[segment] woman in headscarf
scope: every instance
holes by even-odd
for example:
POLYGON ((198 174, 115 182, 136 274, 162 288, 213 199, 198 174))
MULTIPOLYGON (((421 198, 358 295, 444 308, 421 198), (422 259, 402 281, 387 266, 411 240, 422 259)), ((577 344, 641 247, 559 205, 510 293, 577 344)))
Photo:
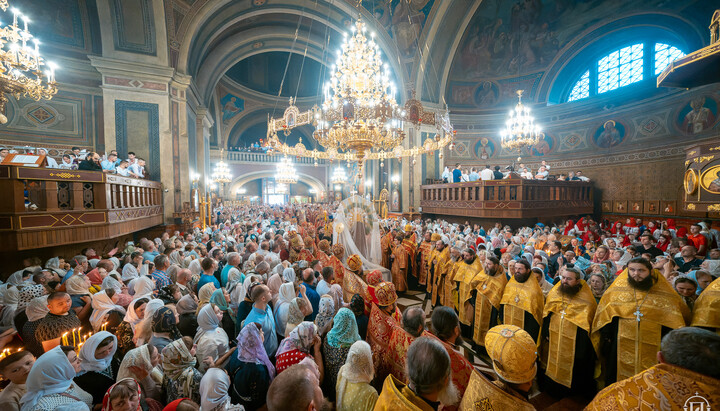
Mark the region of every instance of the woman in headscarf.
POLYGON ((208 364, 203 360, 210 356, 217 366, 224 365, 224 363, 227 358, 226 354, 229 352, 229 339, 227 334, 220 326, 220 322, 223 316, 222 312, 218 307, 213 304, 207 304, 201 309, 197 319, 198 323, 198 330, 193 341, 198 347, 196 355, 200 364, 198 368, 203 372, 208 368, 208 364))
POLYGON ((109 314, 113 311, 119 312, 122 316, 126 315, 126 310, 121 306, 115 304, 111 296, 108 296, 107 292, 113 293, 115 292, 111 289, 98 292, 93 297, 91 305, 93 310, 89 320, 92 326, 93 331, 97 332, 107 320, 109 314))
POLYGON ((162 405, 158 403, 153 402, 158 407, 150 407, 150 403, 146 402, 140 384, 132 378, 128 378, 120 380, 111 386, 106 392, 102 401, 102 411, 139 411, 148 410, 152 411, 162 409, 162 405))
POLYGON ((229 306, 230 300, 230 295, 223 287, 214 291, 210 298, 210 303, 215 305, 224 313, 221 322, 221 326, 228 336, 232 336, 236 335, 235 314, 229 306))
POLYGON ((366 338, 368 324, 369 322, 369 317, 365 313, 365 302, 363 298, 360 294, 354 294, 349 305, 349 307, 354 314, 358 328, 358 332, 362 339, 366 338))
POLYGON ((164 374, 163 381, 163 387, 166 394, 166 404, 181 398, 189 398, 196 403, 200 403, 199 385, 203 374, 195 368, 196 362, 195 354, 197 348, 189 337, 183 337, 182 339, 176 340, 169 344, 162 352, 162 361, 164 374))
POLYGON ((177 327, 181 335, 193 338, 197 331, 198 326, 196 313, 198 305, 193 296, 188 294, 181 298, 176 305, 176 310, 179 316, 177 327))
POLYGON ((139 382, 145 395, 156 400, 161 401, 162 389, 162 372, 156 367, 160 364, 161 358, 160 352, 153 346, 149 344, 145 344, 128 352, 124 357, 117 373, 117 381, 127 378, 132 378, 139 382))
POLYGON ((288 320, 288 310, 292 301, 298 293, 294 283, 287 282, 289 283, 283 283, 280 287, 278 295, 278 299, 274 307, 275 320, 276 326, 276 331, 280 339, 285 337, 284 333, 288 320))
POLYGON ((106 331, 100 331, 89 337, 84 343, 78 354, 81 360, 81 370, 75 378, 75 382, 84 390, 93 396, 93 404, 100 404, 107 389, 115 382, 115 376, 117 373, 117 368, 113 369, 113 357, 117 349, 117 340, 115 336, 106 331))
POLYGON ((243 405, 246 409, 253 410, 262 408, 266 401, 267 392, 270 384, 275 375, 275 368, 269 359, 263 344, 262 327, 257 323, 250 323, 243 328, 237 338, 238 342, 237 359, 232 361, 234 376, 233 380, 232 401, 243 405))
POLYGON ((342 307, 346 306, 343 300, 343 291, 341 285, 337 284, 333 284, 330 288, 329 295, 333 298, 334 308, 336 314, 342 307))
POLYGON ((597 302, 598 302, 604 293, 607 288, 609 283, 603 274, 598 272, 594 272, 589 274, 587 282, 597 302))
POLYGON ((230 386, 230 380, 227 373, 224 370, 216 368, 210 368, 202 378, 200 385, 201 411, 241 411, 245 408, 241 405, 233 405, 228 393, 230 386))
POLYGON ((127 287, 117 279, 115 275, 108 275, 103 281, 101 287, 103 290, 112 289, 114 292, 112 299, 114 303, 127 309, 128 304, 133 300, 133 296, 129 295, 127 291, 127 287))
POLYGON ((288 306, 288 319, 285 327, 284 338, 288 337, 293 330, 301 323, 303 322, 304 318, 312 313, 312 305, 304 299, 297 297, 295 297, 288 306))
POLYGON ((44 351, 41 342, 35 338, 35 332, 39 323, 47 314, 49 312, 47 300, 47 295, 32 299, 25 310, 27 316, 27 320, 19 331, 26 349, 38 357, 43 354, 44 351))
POLYGON ((54 257, 49 259, 46 263, 46 268, 55 271, 61 279, 65 276, 67 272, 65 268, 65 260, 60 257, 54 257))
POLYGON ((182 337, 182 336, 177 328, 177 319, 173 310, 167 307, 161 307, 153 314, 152 321, 152 336, 148 342, 150 344, 156 347, 160 352, 171 342, 182 337))
POLYGON ((134 291, 133 298, 140 298, 144 297, 153 298, 155 286, 154 280, 149 277, 145 276, 141 276, 132 282, 134 291))
POLYGON ((25 310, 25 308, 29 303, 33 299, 44 295, 49 294, 48 289, 42 284, 31 285, 22 287, 19 292, 17 309, 15 310, 18 312, 25 310))
POLYGON ((325 335, 329 330, 331 326, 331 322, 336 312, 335 308, 335 304, 332 296, 326 294, 321 297, 319 304, 319 308, 318 313, 314 321, 318 328, 318 333, 321 337, 325 335))
POLYGON ((198 292, 198 308, 197 313, 199 314, 200 310, 207 304, 208 304, 212 295, 216 289, 215 285, 212 283, 207 283, 202 286, 198 292))
POLYGON ((319 381, 322 382, 324 371, 321 349, 321 340, 317 332, 317 326, 310 321, 304 321, 292 330, 289 336, 281 342, 276 353, 276 370, 278 374, 284 370, 300 362, 305 358, 308 357, 314 361, 318 367, 320 375, 319 381))
POLYGON ((8 285, 7 289, 3 293, 1 302, 3 306, 2 315, 2 327, 10 327, 14 326, 14 320, 16 313, 19 302, 20 291, 19 291, 17 286, 8 285))
POLYGON ((74 274, 64 283, 66 291, 70 296, 72 301, 72 309, 73 309, 82 323, 87 323, 91 312, 91 298, 89 290, 92 285, 89 278, 84 274, 74 274))
POLYGON ((338 374, 336 388, 336 403, 337 411, 369 411, 373 410, 378 398, 378 393, 370 384, 374 377, 374 368, 371 349, 368 343, 364 341, 356 341, 350 348, 345 365, 343 365, 338 374))
POLYGON ((135 298, 128 306, 124 319, 117 328, 115 333, 118 339, 118 354, 120 358, 135 347, 134 338, 135 329, 144 318, 146 306, 150 300, 147 298, 135 298))
POLYGON ((139 346, 149 341, 152 336, 152 322, 155 312, 164 306, 163 301, 158 299, 152 299, 146 304, 143 320, 135 327, 134 338, 135 346, 139 346))
POLYGON ((180 251, 179 250, 175 250, 171 252, 169 256, 170 264, 174 264, 180 268, 184 268, 183 256, 182 256, 180 251))
POLYGON ((93 397, 72 381, 80 370, 80 360, 71 346, 58 346, 38 357, 26 380, 26 393, 20 401, 22 411, 54 411, 58 409, 76 410, 93 407, 93 397))
POLYGON ((237 300, 239 301, 235 323, 239 325, 242 324, 252 310, 253 302, 251 298, 250 299, 252 287, 258 284, 259 278, 253 275, 248 275, 243 282, 242 286, 239 289, 237 295, 237 300))
POLYGON ((354 313, 349 308, 341 308, 334 317, 333 326, 323 341, 322 352, 324 363, 325 377, 323 383, 323 390, 330 395, 331 400, 334 400, 336 382, 338 373, 341 367, 345 364, 348 352, 352 344, 360 339, 354 313))

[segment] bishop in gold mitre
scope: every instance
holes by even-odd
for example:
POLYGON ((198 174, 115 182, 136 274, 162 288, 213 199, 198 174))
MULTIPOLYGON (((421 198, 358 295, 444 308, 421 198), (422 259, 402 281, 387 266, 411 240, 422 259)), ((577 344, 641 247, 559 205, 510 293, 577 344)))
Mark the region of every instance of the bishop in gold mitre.
POLYGON ((593 376, 597 357, 590 339, 591 326, 597 306, 595 299, 589 286, 582 278, 580 269, 565 267, 559 274, 560 282, 554 286, 548 294, 543 313, 543 322, 541 336, 541 362, 545 368, 544 376, 539 379, 542 391, 559 398, 580 394, 592 399, 596 391, 596 384, 593 376))
POLYGON ((613 410, 692 410, 697 411, 715 409, 720 401, 720 336, 707 330, 695 327, 684 327, 668 332, 662 339, 660 351, 656 356, 658 364, 636 375, 613 384, 602 390, 587 407, 588 411, 613 410))
POLYGON ((487 256, 485 260, 484 269, 484 274, 479 277, 479 280, 475 287, 476 292, 473 333, 473 341, 479 345, 484 346, 485 336, 488 330, 498 324, 500 304, 504 289, 507 283, 507 278, 498 258, 494 256, 487 256))
POLYGON ((656 362, 656 354, 659 350, 661 338, 671 330, 683 327, 690 321, 689 309, 682 299, 658 270, 654 270, 649 260, 641 257, 636 257, 629 261, 627 267, 605 292, 599 302, 592 327, 591 340, 599 355, 601 370, 599 382, 602 387, 635 375, 653 366, 656 362))
POLYGON ((477 257, 473 249, 468 248, 462 252, 462 261, 460 261, 453 280, 456 285, 458 298, 458 303, 456 308, 460 322, 463 337, 472 338, 472 325, 474 318, 475 288, 481 276, 484 275, 484 269, 482 264, 477 257))
POLYGON ((720 278, 715 280, 705 289, 701 293, 694 304, 691 325, 697 327, 702 327, 714 332, 720 334, 720 278))
POLYGON ((528 402, 528 394, 537 373, 537 351, 535 341, 525 330, 513 325, 499 325, 490 329, 487 333, 484 343, 498 379, 491 381, 474 369, 459 408, 462 411, 489 410, 515 411, 534 410, 534 406, 528 402))
POLYGON ((514 262, 510 261, 508 265, 513 268, 512 272, 512 277, 505 287, 500 304, 500 318, 502 323, 515 325, 527 331, 536 342, 540 333, 544 303, 544 296, 535 276, 531 272, 531 268, 529 263, 524 258, 514 262))

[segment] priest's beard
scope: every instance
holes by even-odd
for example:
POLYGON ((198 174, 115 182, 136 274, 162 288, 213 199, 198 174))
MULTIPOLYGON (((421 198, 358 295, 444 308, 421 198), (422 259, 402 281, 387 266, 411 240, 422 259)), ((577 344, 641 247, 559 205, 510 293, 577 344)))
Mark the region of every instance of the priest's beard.
POLYGON ((494 267, 491 269, 486 270, 486 272, 490 277, 494 277, 497 273, 497 267, 494 267))
POLYGON ((656 280, 651 273, 644 279, 640 281, 635 280, 632 276, 628 275, 628 281, 629 285, 635 289, 642 291, 649 291, 654 284, 656 280))
POLYGON ((454 383, 453 383, 451 378, 448 378, 448 382, 446 386, 438 393, 438 401, 445 406, 450 406, 458 404, 460 400, 460 394, 458 389, 454 383))
POLYGON ((530 272, 524 273, 526 274, 521 274, 516 272, 514 275, 514 279, 518 282, 521 283, 525 283, 529 278, 532 273, 530 272))
POLYGON ((561 293, 568 296, 575 296, 580 291, 582 287, 581 283, 576 284, 575 286, 571 286, 564 284, 561 283, 560 288, 561 293))
POLYGON ((473 264, 473 261, 474 263, 476 257, 472 257, 471 259, 464 259, 464 262, 469 265, 473 264))

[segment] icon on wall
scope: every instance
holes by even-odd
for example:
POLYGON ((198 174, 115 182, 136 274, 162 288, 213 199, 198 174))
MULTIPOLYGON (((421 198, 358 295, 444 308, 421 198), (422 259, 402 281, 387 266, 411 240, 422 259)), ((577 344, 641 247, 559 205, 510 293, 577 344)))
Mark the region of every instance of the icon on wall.
POLYGON ((703 96, 699 96, 694 98, 684 106, 678 115, 677 119, 679 128, 684 132, 688 134, 697 134, 712 127, 716 122, 718 110, 717 102, 711 98, 707 98, 703 96))
POLYGON ((657 201, 644 201, 645 207, 644 213, 647 214, 659 214, 659 202, 657 201))
POLYGON ((483 136, 478 142, 475 147, 475 151, 477 158, 482 160, 486 160, 492 157, 495 151, 495 143, 491 140, 483 136))
POLYGON ((661 201, 661 213, 664 215, 675 215, 676 211, 676 205, 675 201, 661 201))
POLYGON ((635 214, 644 212, 643 211, 643 201, 632 201, 630 204, 630 209, 631 213, 635 214))
POLYGON ((626 131, 622 123, 617 122, 613 120, 608 120, 603 125, 597 129, 594 135, 593 140, 598 147, 605 148, 609 148, 614 147, 622 143, 625 137, 626 131))
POLYGON ((711 167, 703 172, 700 182, 701 186, 706 190, 712 193, 720 193, 720 165, 711 167))
POLYGON ((608 213, 612 212, 612 202, 610 201, 602 201, 601 203, 602 211, 608 213))
POLYGON ((626 201, 615 201, 614 204, 614 211, 617 213, 627 213, 628 202, 626 201))
POLYGON ((529 149, 531 155, 541 157, 545 155, 550 153, 554 148, 555 144, 554 140, 551 136, 544 133, 540 133, 540 138, 537 144, 536 144, 529 149))

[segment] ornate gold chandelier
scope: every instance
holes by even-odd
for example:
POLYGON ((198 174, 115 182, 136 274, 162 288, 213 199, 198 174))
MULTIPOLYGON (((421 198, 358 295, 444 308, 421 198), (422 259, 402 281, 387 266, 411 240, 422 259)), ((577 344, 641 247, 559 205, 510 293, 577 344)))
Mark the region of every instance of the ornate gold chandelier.
POLYGON ((518 99, 518 103, 515 108, 510 111, 505 129, 501 130, 501 147, 511 150, 521 149, 527 147, 531 147, 537 144, 542 135, 539 126, 534 123, 534 119, 530 114, 530 109, 522 104, 522 98, 523 90, 517 90, 518 99))
POLYGON ((223 160, 223 150, 221 150, 221 159, 215 166, 212 176, 212 180, 219 184, 223 184, 228 183, 232 181, 232 175, 230 171, 229 166, 223 160))
POLYGON ((454 132, 447 110, 442 114, 424 109, 421 103, 413 97, 402 108, 395 100, 396 89, 390 78, 389 66, 382 61, 379 47, 374 40, 374 32, 366 36, 367 29, 363 20, 358 20, 353 28, 351 37, 344 33, 345 41, 338 53, 338 60, 331 68, 333 73, 329 82, 325 84, 322 108, 315 106, 307 112, 300 112, 292 99, 282 118, 268 120, 268 141, 272 149, 285 155, 352 162, 357 161, 361 170, 364 160, 412 157, 442 149, 449 145, 453 149, 454 132), (294 127, 311 124, 317 128, 312 135, 326 151, 308 150, 301 141, 293 147, 280 142, 277 133, 283 131, 287 137, 294 127), (420 147, 405 148, 401 145, 406 136, 405 123, 430 125, 436 127, 435 138, 427 138, 420 147))
MULTIPOLYGON (((0 26, 0 123, 5 124, 8 120, 4 113, 8 99, 7 95, 11 94, 17 99, 24 95, 35 100, 45 99, 50 100, 57 92, 57 87, 55 79, 55 72, 56 66, 52 63, 47 63, 49 69, 43 73, 41 67, 46 64, 39 52, 39 41, 32 36, 28 30, 29 19, 13 8, 13 25, 0 26), (18 24, 18 20, 23 20, 23 29, 18 24), (30 42, 34 43, 31 48, 30 42)), ((4 12, 9 7, 6 0, 0 0, 0 7, 4 12)))
POLYGON ((287 156, 284 156, 278 164, 275 179, 277 183, 289 184, 293 184, 297 183, 297 176, 296 171, 292 162, 287 156))

